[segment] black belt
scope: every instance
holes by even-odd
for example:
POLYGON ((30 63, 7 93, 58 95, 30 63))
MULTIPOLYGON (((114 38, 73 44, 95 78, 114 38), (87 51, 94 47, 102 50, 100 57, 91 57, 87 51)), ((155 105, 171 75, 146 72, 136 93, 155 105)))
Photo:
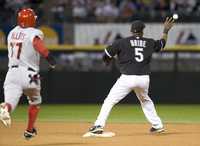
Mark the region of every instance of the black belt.
MULTIPOLYGON (((29 67, 28 66, 27 70, 30 71, 37 72, 35 70, 29 67)), ((20 66, 16 65, 12 65, 14 66, 11 66, 11 68, 18 68, 20 66)))

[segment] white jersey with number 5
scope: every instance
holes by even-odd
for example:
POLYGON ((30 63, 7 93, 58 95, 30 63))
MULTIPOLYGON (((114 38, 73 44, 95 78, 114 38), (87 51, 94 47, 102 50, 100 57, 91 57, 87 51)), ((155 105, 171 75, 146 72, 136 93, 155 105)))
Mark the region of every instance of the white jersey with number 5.
POLYGON ((40 54, 34 49, 33 44, 33 39, 37 36, 41 38, 39 39, 43 39, 43 32, 38 29, 30 27, 28 28, 22 28, 18 26, 15 27, 15 28, 11 30, 8 36, 7 43, 8 41, 8 54, 9 62, 8 66, 11 67, 16 65, 26 67, 30 67, 37 71, 39 71, 40 54))

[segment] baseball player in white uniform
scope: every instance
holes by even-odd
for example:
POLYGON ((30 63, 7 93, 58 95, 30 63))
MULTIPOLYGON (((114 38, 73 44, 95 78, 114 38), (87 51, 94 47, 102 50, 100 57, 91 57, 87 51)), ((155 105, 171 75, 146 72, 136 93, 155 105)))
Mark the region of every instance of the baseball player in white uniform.
POLYGON ((37 133, 34 123, 35 124, 39 110, 40 105, 42 101, 40 93, 41 88, 40 83, 39 67, 40 61, 40 54, 48 61, 51 68, 55 68, 56 63, 55 60, 48 50, 44 45, 43 40, 43 34, 41 30, 35 28, 34 29, 37 17, 32 9, 26 8, 18 12, 17 20, 18 24, 14 29, 12 29, 8 35, 7 41, 8 47, 8 54, 9 62, 8 67, 9 67, 4 84, 4 102, 0 106, 0 119, 5 126, 9 127, 11 123, 10 113, 15 110, 20 98, 24 92, 25 96, 26 95, 29 102, 28 117, 28 122, 27 127, 24 133, 24 136, 27 140, 35 136, 37 133))

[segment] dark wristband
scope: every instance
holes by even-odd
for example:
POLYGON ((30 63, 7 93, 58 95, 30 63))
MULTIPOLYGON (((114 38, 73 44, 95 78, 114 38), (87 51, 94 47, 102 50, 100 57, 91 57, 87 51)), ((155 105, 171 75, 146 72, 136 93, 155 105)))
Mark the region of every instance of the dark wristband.
POLYGON ((46 58, 46 59, 51 66, 56 66, 56 61, 52 54, 50 52, 47 57, 46 58))
POLYGON ((164 48, 166 44, 166 43, 165 39, 161 39, 160 41, 162 48, 164 48))
POLYGON ((163 33, 168 34, 169 29, 168 31, 168 29, 164 29, 163 32, 163 33))

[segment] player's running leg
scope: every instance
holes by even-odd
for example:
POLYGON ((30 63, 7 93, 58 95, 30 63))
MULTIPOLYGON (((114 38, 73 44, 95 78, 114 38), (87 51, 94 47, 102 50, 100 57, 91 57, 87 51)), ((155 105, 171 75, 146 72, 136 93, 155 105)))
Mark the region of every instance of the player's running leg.
POLYGON ((38 105, 29 105, 28 114, 28 121, 27 128, 24 133, 24 135, 25 139, 29 140, 30 139, 33 137, 35 137, 37 135, 37 131, 34 124, 35 124, 37 118, 37 114, 38 116, 40 106, 38 105))
POLYGON ((8 83, 10 84, 5 84, 4 87, 4 98, 5 102, 1 104, 0 109, 0 119, 6 127, 10 127, 11 123, 11 120, 10 113, 15 110, 16 107, 22 94, 22 89, 17 86, 13 84, 12 84, 8 83))
POLYGON ((14 111, 17 105, 22 94, 22 90, 20 82, 20 72, 15 68, 10 68, 8 72, 7 73, 6 78, 4 84, 4 102, 0 107, 0 119, 6 127, 9 127, 11 125, 11 121, 10 112, 14 111))
POLYGON ((35 123, 37 119, 40 107, 41 102, 40 89, 35 89, 37 88, 33 89, 26 90, 25 94, 28 95, 29 95, 28 98, 29 103, 28 114, 28 122, 27 127, 24 133, 24 136, 26 140, 28 140, 36 136, 37 135, 37 131, 35 127, 35 123), (31 96, 33 95, 38 95, 36 96, 31 96))
POLYGON ((126 96, 131 90, 129 87, 129 84, 126 83, 130 81, 122 75, 117 81, 111 89, 106 99, 105 99, 100 112, 95 123, 94 122, 94 126, 89 129, 90 132, 99 134, 103 133, 103 128, 105 125, 107 119, 113 106, 116 104, 126 96))
POLYGON ((9 84, 9 87, 13 87, 11 88, 7 89, 8 85, 6 88, 5 86, 4 92, 5 98, 5 102, 0 105, 0 119, 6 127, 10 127, 11 125, 11 118, 10 113, 15 110, 16 107, 18 103, 22 93, 22 90, 16 87, 15 89, 13 85, 10 86, 9 84))
POLYGON ((24 135, 25 139, 29 140, 30 139, 33 137, 35 137, 37 135, 37 131, 34 124, 35 124, 39 111, 40 106, 38 105, 29 105, 28 114, 28 120, 27 129, 25 130, 24 135))

